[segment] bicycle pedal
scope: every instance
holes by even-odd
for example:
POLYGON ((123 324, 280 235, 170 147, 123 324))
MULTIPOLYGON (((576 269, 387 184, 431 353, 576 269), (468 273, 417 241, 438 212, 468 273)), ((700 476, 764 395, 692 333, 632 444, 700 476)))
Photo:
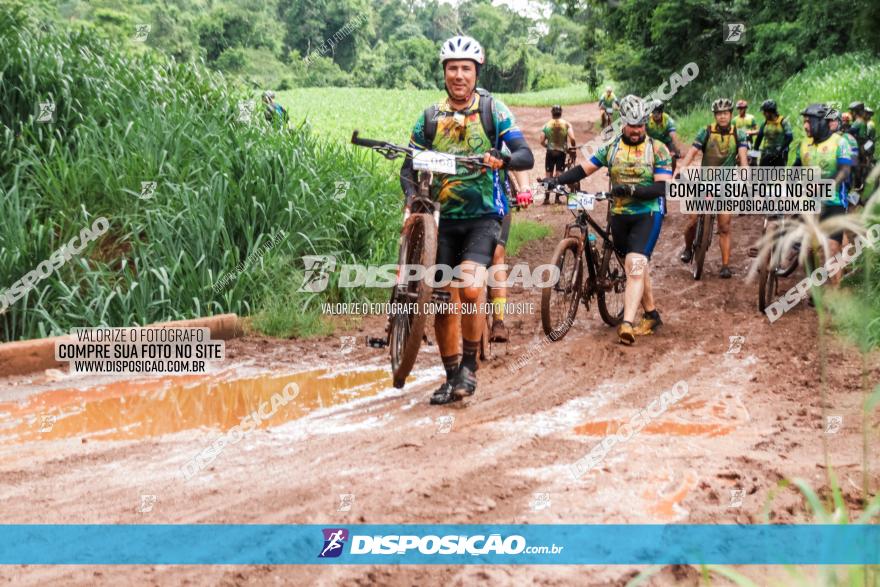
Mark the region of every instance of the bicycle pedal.
POLYGON ((757 258, 759 250, 758 249, 754 247, 750 247, 748 251, 748 256, 752 258, 757 258))
POLYGON ((385 348, 388 344, 387 340, 383 338, 373 337, 367 337, 367 345, 373 348, 385 348))

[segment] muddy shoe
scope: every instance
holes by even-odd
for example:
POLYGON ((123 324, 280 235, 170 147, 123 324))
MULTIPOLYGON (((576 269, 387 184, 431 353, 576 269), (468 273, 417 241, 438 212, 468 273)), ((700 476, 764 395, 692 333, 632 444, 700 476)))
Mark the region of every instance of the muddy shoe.
POLYGON ((693 258, 693 252, 691 247, 686 247, 679 257, 682 263, 690 263, 693 258))
POLYGON ((508 331, 502 320, 495 320, 493 322, 489 340, 493 343, 504 343, 508 342, 508 331))
POLYGON ((727 265, 723 265, 720 271, 719 276, 724 279, 728 279, 732 277, 732 273, 727 265))
POLYGON ((618 327, 617 332, 619 340, 622 344, 631 345, 635 342, 635 337, 632 324, 628 322, 624 321, 618 327))
POLYGON ((651 316, 646 313, 643 317, 640 322, 633 330, 633 334, 637 336, 642 336, 651 335, 663 324, 658 312, 655 316, 651 316))
POLYGON ((450 382, 446 381, 433 394, 430 399, 430 404, 435 405, 442 405, 458 401, 462 398, 453 394, 453 388, 450 382))
POLYGON ((460 399, 465 396, 470 396, 475 393, 477 382, 475 372, 463 364, 451 382, 452 392, 460 399))

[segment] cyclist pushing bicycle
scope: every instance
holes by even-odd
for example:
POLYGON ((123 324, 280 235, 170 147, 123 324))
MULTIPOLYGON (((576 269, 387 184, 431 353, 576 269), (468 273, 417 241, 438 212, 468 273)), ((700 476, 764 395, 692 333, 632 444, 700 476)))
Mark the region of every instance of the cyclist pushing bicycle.
MULTIPOLYGON (((687 167, 700 155, 702 167, 718 167, 733 166, 738 162, 743 167, 748 167, 748 152, 749 144, 747 134, 732 123, 733 102, 726 98, 718 98, 712 104, 712 111, 716 122, 700 130, 687 154, 679 164, 677 172, 687 167)), ((718 214, 719 245, 721 250, 722 264, 719 276, 725 279, 732 277, 729 267, 731 248, 731 214, 718 214)), ((694 256, 694 243, 697 233, 698 215, 690 215, 684 237, 685 247, 679 258, 684 263, 690 263, 694 256)))
POLYGON ((635 343, 635 335, 651 335, 662 323, 654 302, 648 263, 660 232, 665 211, 664 197, 667 183, 672 178, 671 157, 666 145, 647 136, 646 123, 654 105, 629 94, 620 101, 621 118, 624 122, 622 133, 609 144, 602 147, 583 165, 578 165, 559 176, 547 180, 549 189, 561 184, 574 183, 589 176, 603 166, 608 168, 614 201, 610 228, 615 245, 625 257, 626 282, 623 319, 617 331, 620 342, 629 345, 635 343), (639 325, 633 325, 640 304, 644 313, 639 325))
MULTIPOLYGON (((428 149, 465 156, 481 155, 491 171, 458 169, 456 174, 435 174, 430 188, 438 194, 440 205, 436 263, 459 269, 461 276, 470 281, 468 287, 445 286, 452 303, 477 304, 481 292, 486 286, 486 267, 490 265, 500 235, 502 219, 508 211, 507 197, 504 191, 505 170, 527 170, 533 167, 533 155, 508 108, 485 91, 476 87, 479 71, 485 60, 483 49, 474 38, 457 35, 444 42, 440 52, 440 61, 443 67, 447 97, 443 102, 427 108, 414 126, 409 147, 421 150, 428 149), (510 154, 501 154, 502 143, 510 154)), ((476 387, 476 359, 486 318, 480 305, 477 312, 442 313, 435 316, 435 332, 447 379, 434 393, 430 400, 432 404, 446 404, 474 394, 476 387)), ((400 172, 401 184, 407 200, 407 211, 419 188, 412 158, 407 156, 400 172)))

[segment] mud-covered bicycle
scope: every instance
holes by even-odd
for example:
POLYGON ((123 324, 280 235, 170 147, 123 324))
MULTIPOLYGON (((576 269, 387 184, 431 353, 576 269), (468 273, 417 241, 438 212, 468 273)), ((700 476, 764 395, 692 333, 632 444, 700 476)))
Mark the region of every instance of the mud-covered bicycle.
POLYGON ((563 338, 571 328, 581 302, 589 310, 591 299, 595 297, 601 319, 610 326, 617 326, 623 318, 626 281, 624 258, 615 248, 609 227, 611 215, 610 204, 607 209, 605 227, 601 226, 589 215, 597 202, 611 200, 608 192, 591 193, 571 191, 564 186, 558 186, 552 191, 567 195, 568 207, 576 219, 565 227, 564 236, 555 249, 551 263, 559 269, 558 281, 542 289, 541 314, 543 331, 553 341, 563 338))
POLYGON ((417 358, 425 332, 428 314, 425 310, 430 302, 447 303, 451 300, 447 291, 435 290, 427 281, 433 281, 433 276, 426 276, 421 279, 410 279, 406 271, 401 271, 401 267, 417 265, 426 268, 435 266, 440 205, 436 195, 432 193, 431 186, 434 173, 456 174, 458 165, 471 168, 488 167, 481 156, 460 156, 428 150, 419 150, 383 141, 361 138, 356 130, 352 133, 351 144, 375 150, 391 161, 405 155, 412 157, 413 167, 418 173, 418 190, 410 205, 409 213, 405 217, 400 239, 396 285, 392 289, 390 311, 388 318, 385 343, 390 349, 393 385, 397 388, 402 388, 417 358))

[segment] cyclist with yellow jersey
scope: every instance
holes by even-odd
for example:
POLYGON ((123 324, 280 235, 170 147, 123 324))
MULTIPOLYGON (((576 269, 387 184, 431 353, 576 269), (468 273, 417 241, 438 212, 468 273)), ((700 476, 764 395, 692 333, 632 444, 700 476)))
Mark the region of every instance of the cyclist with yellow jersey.
POLYGON ((662 142, 670 152, 673 158, 673 169, 675 159, 680 159, 681 155, 676 143, 677 135, 675 121, 670 115, 664 112, 664 102, 658 101, 653 110, 647 124, 647 134, 653 139, 662 142))
POLYGON ((760 166, 786 166, 788 162, 789 147, 793 139, 793 133, 791 125, 787 118, 779 114, 776 102, 771 99, 763 101, 761 108, 765 119, 758 131, 755 143, 755 148, 761 151, 760 166))
MULTIPOLYGON (((575 148, 576 142, 573 128, 571 124, 562 118, 562 106, 554 105, 551 109, 551 118, 544 126, 541 132, 540 143, 546 150, 545 165, 546 177, 556 177, 566 169, 567 154, 575 148)), ((549 193, 546 193, 543 204, 549 204, 549 193)), ((560 203, 558 194, 555 199, 555 203, 560 203)))
MULTIPOLYGON (((834 132, 829 124, 828 116, 831 109, 824 104, 817 103, 810 105, 802 111, 804 130, 807 138, 803 140, 798 148, 794 166, 820 167, 822 179, 834 179, 836 184, 835 194, 833 200, 821 202, 820 222, 846 213, 848 202, 848 180, 853 163, 851 146, 842 136, 834 132)), ((829 253, 832 258, 840 251, 843 238, 843 230, 837 230, 830 235, 829 253)), ((831 279, 832 284, 838 284, 842 276, 842 272, 838 272, 831 279)))
MULTIPOLYGON (((685 168, 700 155, 702 167, 715 167, 734 166, 738 161, 741 166, 748 167, 747 155, 748 149, 748 141, 746 133, 732 124, 733 102, 725 97, 713 101, 712 108, 716 122, 700 130, 691 148, 681 163, 679 170, 685 168)), ((731 246, 731 214, 717 214, 719 239, 722 259, 722 265, 719 276, 726 279, 732 276, 729 266, 731 246)), ((689 263, 693 256, 693 244, 696 234, 696 227, 699 216, 695 214, 688 216, 688 224, 684 235, 685 248, 680 257, 681 262, 689 263)))
MULTIPOLYGON (((504 186, 506 169, 525 170, 533 166, 533 156, 509 108, 476 85, 479 72, 485 61, 483 49, 474 38, 456 35, 441 45, 440 60, 443 68, 447 98, 425 110, 412 130, 409 147, 420 150, 430 149, 457 155, 482 155, 484 162, 493 168, 488 172, 457 169, 455 174, 434 174, 431 189, 437 195, 440 204, 436 264, 451 267, 457 282, 444 288, 453 303, 462 302, 477 308, 476 312, 457 312, 442 313, 435 316, 435 332, 447 379, 431 397, 431 404, 446 404, 474 394, 476 387, 476 357, 486 318, 483 307, 477 303, 486 286, 484 269, 491 263, 508 205, 504 186), (509 156, 501 153, 501 144, 508 146, 509 156)), ((406 157, 400 173, 401 184, 409 204, 419 190, 412 158, 406 157)))
POLYGON ((617 331, 619 342, 628 345, 634 344, 636 335, 651 335, 663 323, 655 305, 648 263, 660 234, 665 208, 666 185, 672 177, 671 158, 666 145, 647 136, 646 123, 653 106, 636 96, 628 95, 620 101, 621 118, 624 123, 622 131, 610 144, 603 146, 584 164, 575 166, 558 177, 550 180, 550 189, 556 185, 575 183, 604 167, 608 169, 614 199, 610 227, 615 248, 625 256, 625 268, 627 275, 624 297, 624 317, 617 331), (638 326, 633 325, 640 305, 644 312, 638 326))

